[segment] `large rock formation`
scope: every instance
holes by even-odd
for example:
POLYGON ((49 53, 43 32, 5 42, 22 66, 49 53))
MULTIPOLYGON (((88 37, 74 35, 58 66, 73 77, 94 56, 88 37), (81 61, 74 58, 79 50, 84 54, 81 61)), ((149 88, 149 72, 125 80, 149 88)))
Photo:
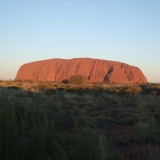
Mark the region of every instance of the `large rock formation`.
POLYGON ((23 80, 44 81, 49 81, 60 82, 64 80, 65 79, 69 79, 73 75, 82 75, 88 79, 88 81, 93 82, 104 82, 127 83, 136 83, 136 82, 140 83, 147 82, 147 79, 139 68, 123 63, 119 62, 103 60, 98 59, 86 58, 77 58, 73 59, 52 59, 34 62, 22 65, 18 72, 16 76, 16 80, 23 80))

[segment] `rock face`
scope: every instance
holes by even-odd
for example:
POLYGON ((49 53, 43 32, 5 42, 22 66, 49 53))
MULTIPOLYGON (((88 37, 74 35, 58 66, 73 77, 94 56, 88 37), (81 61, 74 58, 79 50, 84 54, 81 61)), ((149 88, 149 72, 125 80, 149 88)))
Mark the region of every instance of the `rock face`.
POLYGON ((139 68, 123 63, 119 62, 103 60, 98 59, 86 58, 76 58, 74 59, 52 59, 28 63, 21 66, 16 76, 16 80, 23 80, 44 81, 49 81, 60 82, 66 79, 71 79, 69 78, 73 75, 82 75, 87 78, 89 82, 105 82, 126 83, 136 83, 136 82, 140 83, 147 82, 147 79, 139 68))

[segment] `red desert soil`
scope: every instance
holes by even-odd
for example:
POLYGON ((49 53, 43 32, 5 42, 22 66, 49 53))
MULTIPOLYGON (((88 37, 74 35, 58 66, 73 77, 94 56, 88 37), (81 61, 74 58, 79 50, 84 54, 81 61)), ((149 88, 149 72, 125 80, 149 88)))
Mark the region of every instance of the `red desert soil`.
POLYGON ((16 76, 16 80, 24 80, 43 81, 47 81, 60 82, 66 79, 71 79, 69 78, 73 75, 82 75, 87 78, 89 82, 104 82, 127 83, 136 83, 136 82, 140 83, 147 82, 147 80, 142 71, 138 68, 124 63, 112 61, 96 59, 88 58, 76 58, 74 59, 52 59, 28 63, 21 66, 16 76))

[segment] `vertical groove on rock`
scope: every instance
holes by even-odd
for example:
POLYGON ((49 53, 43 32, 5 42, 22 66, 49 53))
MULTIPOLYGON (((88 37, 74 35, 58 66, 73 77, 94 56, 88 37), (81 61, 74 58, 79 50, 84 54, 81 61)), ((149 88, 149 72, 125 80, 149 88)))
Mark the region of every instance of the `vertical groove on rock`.
POLYGON ((61 63, 56 73, 55 74, 55 81, 57 81, 57 76, 59 73, 61 69, 63 63, 61 63))
POLYGON ((90 73, 88 77, 88 80, 91 80, 91 78, 93 71, 96 60, 94 60, 92 66, 90 73))
POLYGON ((104 81, 108 81, 107 82, 109 81, 109 77, 110 77, 113 71, 113 65, 108 71, 105 77, 104 76, 104 81))
POLYGON ((80 64, 78 64, 75 70, 75 75, 77 75, 79 70, 80 64))

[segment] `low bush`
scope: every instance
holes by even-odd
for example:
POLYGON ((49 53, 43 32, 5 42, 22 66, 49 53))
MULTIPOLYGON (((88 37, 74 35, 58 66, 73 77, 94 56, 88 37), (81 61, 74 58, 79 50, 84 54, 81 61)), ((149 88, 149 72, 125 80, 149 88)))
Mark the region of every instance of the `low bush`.
POLYGON ((83 75, 72 75, 70 78, 70 82, 76 84, 83 84, 85 81, 85 79, 83 75))
POLYGON ((132 86, 134 87, 130 87, 125 90, 126 93, 133 94, 139 94, 143 92, 142 88, 138 86, 132 86))

